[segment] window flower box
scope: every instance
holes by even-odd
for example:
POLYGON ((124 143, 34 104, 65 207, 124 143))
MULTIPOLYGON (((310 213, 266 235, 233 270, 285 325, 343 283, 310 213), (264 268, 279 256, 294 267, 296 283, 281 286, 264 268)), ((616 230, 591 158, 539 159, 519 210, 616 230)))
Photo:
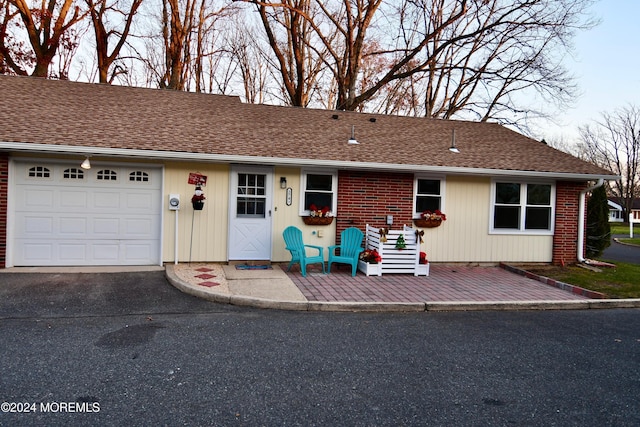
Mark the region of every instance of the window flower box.
POLYGON ((328 206, 321 209, 317 208, 313 203, 309 207, 310 215, 303 217, 303 222, 307 225, 327 225, 331 224, 333 220, 333 216, 328 206))
POLYGON ((433 228, 437 227, 441 225, 443 221, 442 220, 430 219, 413 219, 414 223, 417 227, 422 228, 433 228))
POLYGON ((333 217, 329 217, 309 216, 304 216, 303 218, 302 216, 303 222, 307 225, 330 225, 333 221, 333 217))
POLYGON ((420 218, 414 219, 414 223, 417 227, 424 228, 434 228, 439 226, 447 219, 445 214, 439 210, 432 212, 427 210, 427 211, 422 212, 420 218))

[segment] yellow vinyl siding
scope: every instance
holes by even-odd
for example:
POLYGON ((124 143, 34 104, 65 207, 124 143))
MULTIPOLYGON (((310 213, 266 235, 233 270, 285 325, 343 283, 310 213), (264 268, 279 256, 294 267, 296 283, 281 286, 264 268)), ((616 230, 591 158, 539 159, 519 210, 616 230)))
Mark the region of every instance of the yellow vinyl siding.
POLYGON ((285 249, 285 245, 282 237, 282 233, 286 227, 292 225, 301 229, 303 234, 303 238, 306 244, 315 245, 324 247, 324 254, 326 259, 328 254, 327 250, 327 246, 335 244, 336 221, 335 218, 331 225, 323 226, 306 226, 300 216, 300 178, 301 170, 297 168, 276 167, 274 177, 274 196, 273 235, 272 260, 276 262, 290 261, 291 257, 289 252, 285 249), (280 177, 285 177, 287 180, 287 187, 292 188, 292 202, 291 206, 286 206, 286 189, 280 189, 280 177), (319 238, 318 234, 319 229, 323 235, 319 238))
POLYGON ((202 261, 223 262, 227 260, 229 180, 229 166, 222 164, 176 162, 165 164, 165 170, 164 195, 165 199, 163 258, 164 262, 174 262, 175 226, 175 213, 166 207, 169 194, 180 194, 181 200, 181 207, 178 214, 179 221, 178 230, 178 257, 180 262, 186 262, 190 260, 194 262, 202 261), (189 172, 196 172, 207 176, 207 183, 203 190, 206 198, 204 209, 200 211, 194 211, 190 200, 196 187, 188 182, 189 172))
POLYGON ((491 192, 491 178, 485 177, 446 176, 446 189, 445 212, 448 218, 439 228, 425 229, 423 248, 427 251, 428 260, 436 262, 551 262, 553 236, 525 235, 489 235, 491 192))

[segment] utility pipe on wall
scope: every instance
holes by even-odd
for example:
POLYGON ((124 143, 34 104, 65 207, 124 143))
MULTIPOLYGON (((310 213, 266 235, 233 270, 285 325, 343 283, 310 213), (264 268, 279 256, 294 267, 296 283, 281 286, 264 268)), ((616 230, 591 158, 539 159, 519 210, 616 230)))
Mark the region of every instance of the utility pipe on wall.
POLYGON ((179 235, 178 227, 179 223, 178 218, 178 210, 175 210, 175 231, 174 252, 174 264, 177 265, 178 263, 178 233, 179 235))
POLYGON ((597 188, 602 186, 604 183, 604 179, 600 178, 596 184, 580 192, 579 201, 578 233, 577 252, 577 258, 580 263, 585 262, 584 253, 585 224, 586 196, 587 193, 597 188))

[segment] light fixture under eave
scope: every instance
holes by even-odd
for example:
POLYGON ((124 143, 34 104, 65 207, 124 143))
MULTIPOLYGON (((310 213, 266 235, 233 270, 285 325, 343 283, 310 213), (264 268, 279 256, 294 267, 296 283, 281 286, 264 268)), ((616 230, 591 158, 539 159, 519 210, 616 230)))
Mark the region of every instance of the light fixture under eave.
POLYGON ((280 177, 280 188, 282 189, 286 189, 287 185, 287 181, 286 177, 280 177))
POLYGON ((349 138, 348 143, 350 145, 356 145, 360 143, 355 139, 355 127, 356 126, 352 125, 351 133, 351 137, 349 138))
POLYGON ((88 155, 82 163, 81 163, 80 167, 83 169, 87 170, 91 168, 91 166, 90 161, 88 155))
POLYGON ((452 131, 452 135, 451 146, 449 147, 449 151, 453 153, 460 153, 460 150, 457 148, 456 143, 456 132, 454 128, 452 131))

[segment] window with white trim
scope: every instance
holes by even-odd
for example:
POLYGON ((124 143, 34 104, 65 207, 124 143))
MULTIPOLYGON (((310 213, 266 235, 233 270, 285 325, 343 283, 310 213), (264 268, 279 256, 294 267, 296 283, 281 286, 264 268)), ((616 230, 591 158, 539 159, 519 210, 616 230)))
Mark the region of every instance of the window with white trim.
POLYGON ((337 196, 337 172, 303 171, 301 179, 301 215, 310 215, 310 206, 314 205, 319 210, 328 207, 332 215, 336 216, 337 196))
POLYGON ((429 211, 434 212, 438 210, 444 211, 444 190, 445 180, 440 178, 416 177, 414 183, 414 207, 413 218, 420 218, 422 212, 429 211))
POLYGON ((236 213, 238 218, 265 218, 266 214, 267 192, 266 187, 267 179, 267 175, 258 173, 239 173, 238 176, 236 213))
POLYGON ((555 186, 548 183, 507 182, 495 181, 492 187, 492 202, 491 229, 495 232, 516 232, 539 233, 551 232, 553 228, 553 223, 555 199, 555 186))

